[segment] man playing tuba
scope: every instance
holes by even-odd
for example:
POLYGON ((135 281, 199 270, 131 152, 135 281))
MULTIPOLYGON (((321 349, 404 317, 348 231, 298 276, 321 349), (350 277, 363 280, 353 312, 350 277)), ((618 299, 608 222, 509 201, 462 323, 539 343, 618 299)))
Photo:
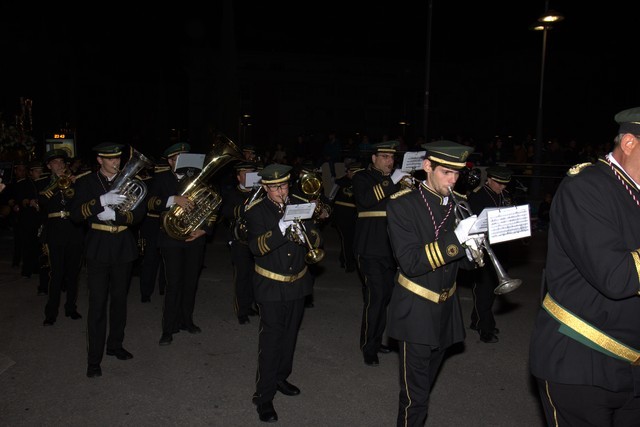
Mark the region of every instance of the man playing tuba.
MULTIPOLYGON (((172 335, 184 329, 192 334, 200 333, 202 329, 193 323, 193 314, 200 272, 202 267, 207 235, 211 235, 217 216, 215 212, 200 225, 189 233, 186 239, 180 239, 170 236, 163 227, 159 230, 158 245, 164 263, 167 281, 165 290, 164 305, 162 321, 162 334, 159 341, 159 345, 169 345, 172 341, 172 335)), ((192 147, 187 143, 181 142, 172 145, 165 150, 163 154, 169 165, 169 169, 156 174, 151 185, 147 205, 150 212, 156 213, 163 217, 175 204, 188 213, 196 208, 196 201, 182 195, 180 190, 185 179, 190 179, 185 174, 176 172, 176 163, 180 153, 189 153, 192 147)))

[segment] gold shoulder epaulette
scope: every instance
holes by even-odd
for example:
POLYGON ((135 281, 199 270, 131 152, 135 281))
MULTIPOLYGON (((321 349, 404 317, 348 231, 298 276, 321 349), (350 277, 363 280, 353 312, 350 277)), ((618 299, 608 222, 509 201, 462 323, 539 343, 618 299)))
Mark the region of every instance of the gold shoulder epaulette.
POLYGON ((260 198, 254 201, 246 207, 245 212, 247 211, 256 205, 264 200, 264 198, 260 198))
POLYGON ((391 199, 395 199, 404 195, 411 193, 413 190, 409 188, 406 188, 404 189, 394 193, 390 196, 391 199))
POLYGON ((571 176, 570 177, 578 175, 582 170, 589 166, 593 166, 593 163, 587 162, 586 163, 582 163, 572 166, 567 172, 567 176, 571 176))
POLYGON ((89 170, 87 171, 86 171, 78 175, 76 175, 76 179, 77 179, 86 175, 90 174, 93 171, 89 170))
POLYGON ((154 173, 164 172, 170 170, 170 166, 166 165, 162 165, 164 166, 156 166, 154 169, 154 173))

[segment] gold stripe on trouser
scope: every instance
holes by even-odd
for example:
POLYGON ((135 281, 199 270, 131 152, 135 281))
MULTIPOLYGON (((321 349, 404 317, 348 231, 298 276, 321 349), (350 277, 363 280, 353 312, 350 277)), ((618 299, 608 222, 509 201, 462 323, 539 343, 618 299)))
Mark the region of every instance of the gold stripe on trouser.
POLYGON ((127 229, 129 227, 125 226, 112 226, 100 224, 92 223, 91 228, 96 230, 105 231, 112 233, 118 233, 123 231, 127 229))
POLYGON ((545 392, 550 405, 553 409, 554 423, 554 427, 558 427, 557 409, 556 408, 550 395, 549 387, 549 383, 545 379, 545 392))
POLYGON ((301 278, 307 273, 308 267, 306 266, 298 273, 294 275, 283 275, 269 271, 255 264, 255 271, 259 274, 264 277, 270 278, 270 279, 282 282, 293 282, 301 278))
POLYGON ((46 216, 49 218, 62 218, 64 219, 70 216, 70 213, 66 211, 61 211, 59 212, 50 213, 46 216))
POLYGON ((559 304, 547 293, 544 299, 543 304, 544 308, 560 322, 603 349, 617 356, 622 359, 629 361, 633 365, 640 366, 640 352, 612 338, 567 310, 559 304))
POLYGON ((400 273, 398 279, 398 283, 408 290, 414 293, 435 303, 440 303, 444 302, 455 293, 456 289, 456 283, 454 282, 453 286, 449 289, 443 289, 440 294, 425 288, 414 282, 413 282, 400 273))
POLYGON ((358 215, 359 218, 372 217, 386 217, 386 211, 368 211, 366 212, 359 212, 358 215))

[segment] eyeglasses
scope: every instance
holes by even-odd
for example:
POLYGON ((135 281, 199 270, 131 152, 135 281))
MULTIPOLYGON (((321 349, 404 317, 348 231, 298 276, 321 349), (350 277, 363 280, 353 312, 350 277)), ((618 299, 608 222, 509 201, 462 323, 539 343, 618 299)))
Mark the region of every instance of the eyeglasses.
POLYGON ((274 184, 266 185, 269 191, 275 192, 276 191, 283 189, 288 189, 289 185, 289 183, 283 183, 279 184, 274 184))

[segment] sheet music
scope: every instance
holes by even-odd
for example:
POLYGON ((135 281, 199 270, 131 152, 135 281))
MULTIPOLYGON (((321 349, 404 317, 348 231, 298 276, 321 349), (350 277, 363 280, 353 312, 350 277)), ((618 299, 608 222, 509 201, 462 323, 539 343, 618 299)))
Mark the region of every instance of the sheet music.
POLYGON ((417 152, 406 152, 403 157, 403 161, 401 171, 408 173, 411 173, 417 170, 422 170, 422 162, 425 155, 427 151, 421 151, 417 152))
POLYGON ((175 169, 177 173, 181 169, 191 168, 195 169, 202 170, 206 154, 186 153, 182 153, 177 156, 175 169))
POLYGON ((282 220, 289 221, 298 219, 302 220, 311 218, 315 210, 315 203, 304 203, 302 204, 295 204, 286 206, 285 214, 282 220))
POLYGON ((531 236, 530 208, 528 204, 515 206, 503 207, 485 208, 478 217, 469 232, 469 234, 487 233, 490 244, 498 243, 531 236))
POLYGON ((260 185, 260 179, 261 179, 257 172, 247 172, 245 176, 245 187, 248 188, 252 188, 260 185))

